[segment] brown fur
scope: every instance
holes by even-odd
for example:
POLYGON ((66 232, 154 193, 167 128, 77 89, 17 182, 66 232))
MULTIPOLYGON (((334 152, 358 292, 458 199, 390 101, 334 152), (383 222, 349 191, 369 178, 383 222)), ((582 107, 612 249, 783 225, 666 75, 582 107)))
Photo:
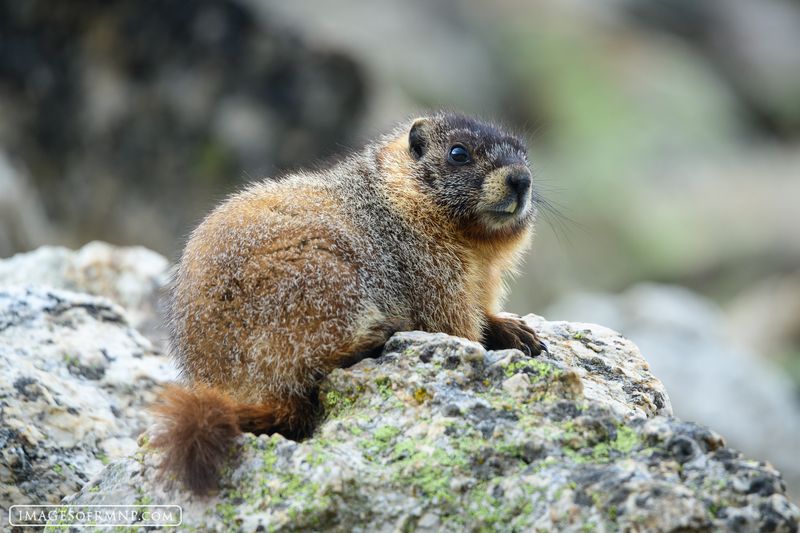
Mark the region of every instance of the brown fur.
POLYGON ((155 447, 163 449, 161 468, 161 475, 172 472, 192 490, 201 494, 216 486, 218 471, 223 461, 228 454, 236 436, 241 432, 237 418, 234 403, 223 394, 205 387, 199 387, 193 391, 176 387, 168 387, 161 395, 159 401, 152 409, 163 424, 152 442, 155 447))
POLYGON ((496 316, 503 293, 503 277, 514 270, 529 240, 535 209, 521 209, 509 218, 498 218, 494 209, 513 194, 505 180, 509 172, 528 168, 522 142, 497 128, 457 115, 440 114, 402 125, 396 131, 331 169, 258 183, 226 200, 195 229, 184 251, 174 283, 171 311, 173 351, 190 388, 168 388, 156 409, 163 422, 155 445, 165 451, 162 467, 199 493, 213 488, 218 470, 239 432, 280 433, 292 439, 309 436, 319 411, 316 389, 320 380, 333 370, 379 354, 384 343, 395 331, 413 329, 448 333, 484 343, 489 348, 520 348, 536 354, 542 347, 533 331, 519 321, 496 316), (443 159, 452 143, 469 145, 475 164, 462 167, 450 165, 443 159), (425 141, 424 149, 412 147, 411 132, 425 141))

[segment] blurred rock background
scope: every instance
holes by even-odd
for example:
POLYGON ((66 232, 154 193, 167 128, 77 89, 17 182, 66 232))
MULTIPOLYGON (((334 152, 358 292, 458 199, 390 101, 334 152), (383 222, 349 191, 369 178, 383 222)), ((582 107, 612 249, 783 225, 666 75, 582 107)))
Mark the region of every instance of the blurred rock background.
POLYGON ((316 163, 358 147, 397 120, 442 105, 497 119, 528 135, 539 186, 550 204, 521 277, 511 285, 510 311, 544 313, 551 319, 594 320, 619 329, 638 343, 671 393, 678 417, 697 420, 730 435, 733 446, 774 461, 800 495, 800 466, 791 451, 800 448, 800 67, 800 3, 796 0, 616 0, 599 4, 588 0, 402 1, 281 2, 277 0, 140 0, 52 2, 0 0, 0 258, 50 243, 76 247, 93 239, 146 246, 175 259, 190 228, 224 195, 253 179, 316 163))

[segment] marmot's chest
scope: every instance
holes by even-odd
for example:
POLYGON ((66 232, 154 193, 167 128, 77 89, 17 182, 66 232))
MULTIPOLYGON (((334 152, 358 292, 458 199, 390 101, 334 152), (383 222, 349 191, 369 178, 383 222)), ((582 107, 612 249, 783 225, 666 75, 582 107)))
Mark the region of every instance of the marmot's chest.
POLYGON ((442 332, 479 341, 485 322, 486 312, 492 310, 499 295, 493 271, 482 264, 479 257, 456 241, 448 234, 434 234, 436 228, 427 227, 424 235, 410 228, 398 233, 396 227, 384 234, 381 252, 365 259, 364 265, 370 272, 365 278, 371 286, 369 292, 380 302, 379 306, 389 315, 401 315, 418 329, 433 332, 442 332))
POLYGON ((449 258, 446 268, 440 257, 439 262, 432 261, 428 268, 424 269, 418 274, 415 287, 411 287, 411 307, 414 321, 420 329, 428 331, 438 331, 479 341, 485 320, 486 302, 492 299, 492 295, 488 294, 484 271, 467 264, 456 258, 449 258))

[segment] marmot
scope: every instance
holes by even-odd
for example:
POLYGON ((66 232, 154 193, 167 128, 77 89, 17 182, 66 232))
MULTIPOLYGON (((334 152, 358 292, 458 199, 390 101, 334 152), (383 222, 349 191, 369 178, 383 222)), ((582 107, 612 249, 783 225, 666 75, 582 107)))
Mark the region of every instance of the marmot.
POLYGON ((162 472, 170 472, 199 494, 217 485, 217 471, 239 432, 274 433, 298 440, 310 434, 319 411, 317 384, 331 371, 379 354, 388 337, 400 330, 442 332, 481 342, 489 349, 518 348, 535 355, 546 347, 522 320, 496 316, 506 274, 513 271, 530 239, 536 208, 526 148, 519 138, 495 126, 459 114, 440 113, 406 122, 389 134, 327 170, 300 172, 254 184, 224 201, 193 231, 181 258, 173 286, 171 306, 172 350, 188 386, 167 388, 154 408, 162 423, 153 444, 163 450, 162 472))

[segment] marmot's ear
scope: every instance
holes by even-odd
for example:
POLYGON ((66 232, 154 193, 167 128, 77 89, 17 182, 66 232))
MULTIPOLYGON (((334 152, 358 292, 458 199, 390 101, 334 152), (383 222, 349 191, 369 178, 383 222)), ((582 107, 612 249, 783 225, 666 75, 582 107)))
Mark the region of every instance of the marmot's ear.
POLYGON ((424 155, 428 147, 428 139, 427 130, 429 126, 429 120, 425 118, 418 118, 413 122, 409 132, 409 148, 414 158, 419 159, 424 155))

